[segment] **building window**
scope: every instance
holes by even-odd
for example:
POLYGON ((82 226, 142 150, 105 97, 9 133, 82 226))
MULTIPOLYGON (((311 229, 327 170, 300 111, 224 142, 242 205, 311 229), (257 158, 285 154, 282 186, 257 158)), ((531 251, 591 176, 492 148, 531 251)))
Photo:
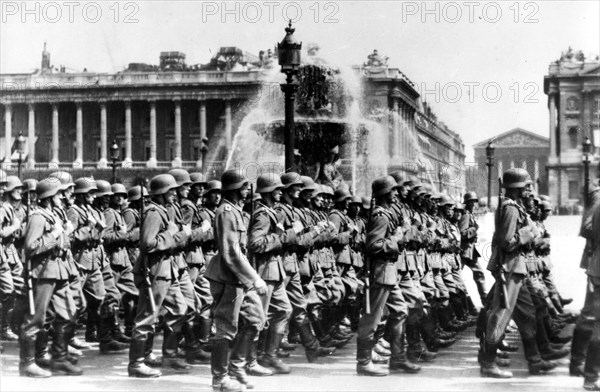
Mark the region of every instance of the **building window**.
POLYGON ((580 196, 579 181, 575 180, 569 180, 569 199, 579 199, 580 196))
POLYGON ((568 130, 569 139, 569 148, 572 149, 577 149, 579 143, 578 142, 578 132, 579 134, 578 128, 574 127, 573 127, 568 130))

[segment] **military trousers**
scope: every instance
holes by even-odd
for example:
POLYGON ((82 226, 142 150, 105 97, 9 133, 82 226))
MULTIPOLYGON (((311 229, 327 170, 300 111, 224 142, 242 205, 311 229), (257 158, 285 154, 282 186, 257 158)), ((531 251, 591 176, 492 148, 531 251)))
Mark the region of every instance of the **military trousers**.
POLYGON ((265 314, 270 328, 273 328, 274 332, 278 334, 284 334, 285 332, 287 320, 291 317, 292 311, 292 307, 287 294, 284 281, 266 281, 267 287, 267 293, 260 297, 265 314))
POLYGON ((211 294, 213 298, 212 317, 216 332, 214 338, 216 340, 226 339, 232 342, 238 332, 239 322, 243 323, 246 328, 255 327, 257 331, 261 331, 266 321, 266 317, 260 297, 254 289, 248 290, 241 286, 222 283, 214 281, 210 281, 211 294))
POLYGON ((378 326, 381 322, 386 310, 388 314, 388 320, 405 320, 408 314, 408 308, 401 289, 399 285, 383 285, 375 283, 369 288, 371 313, 367 314, 363 308, 359 321, 357 340, 362 341, 373 341, 378 326))
POLYGON ((198 264, 189 265, 188 273, 193 284, 197 299, 199 316, 203 318, 210 318, 210 310, 213 300, 210 291, 210 284, 204 275, 206 269, 204 265, 198 264))

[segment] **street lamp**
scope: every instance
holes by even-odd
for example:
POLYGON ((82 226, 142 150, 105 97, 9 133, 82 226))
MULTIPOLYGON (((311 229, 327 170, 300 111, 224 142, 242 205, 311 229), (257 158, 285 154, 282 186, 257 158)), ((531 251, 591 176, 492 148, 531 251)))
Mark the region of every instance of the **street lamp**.
POLYGON ((116 163, 119 157, 119 147, 115 140, 113 140, 113 143, 110 148, 110 155, 112 162, 112 183, 116 183, 116 163))
POLYGON ((285 99, 285 125, 284 129, 285 163, 285 171, 294 171, 294 127, 294 109, 295 93, 297 88, 297 84, 293 82, 293 76, 298 73, 300 62, 301 64, 301 50, 302 44, 297 42, 293 34, 295 30, 292 26, 291 19, 286 29, 285 27, 286 35, 282 41, 278 45, 278 61, 281 68, 281 72, 286 75, 286 83, 281 83, 281 88, 284 93, 285 99))
POLYGON ((486 148, 486 153, 487 161, 486 165, 488 168, 488 173, 487 196, 487 201, 488 209, 491 209, 491 199, 492 171, 494 155, 495 146, 493 144, 491 139, 486 148))
POLYGON ((201 141, 201 145, 202 144, 200 149, 201 155, 202 168, 202 172, 205 176, 206 172, 206 156, 208 151, 208 147, 209 141, 207 137, 203 137, 201 141))
POLYGON ((589 187, 590 183, 589 172, 590 159, 589 154, 591 150, 591 141, 587 135, 582 145, 583 151, 584 178, 584 206, 587 206, 589 193, 589 187))
POLYGON ((22 132, 19 132, 19 134, 17 138, 17 144, 16 146, 18 154, 18 177, 21 178, 22 170, 22 156, 24 155, 25 151, 24 152, 26 140, 24 136, 23 137, 22 132))
POLYGON ((441 169, 438 173, 438 181, 439 191, 441 194, 442 190, 442 187, 443 173, 441 169))

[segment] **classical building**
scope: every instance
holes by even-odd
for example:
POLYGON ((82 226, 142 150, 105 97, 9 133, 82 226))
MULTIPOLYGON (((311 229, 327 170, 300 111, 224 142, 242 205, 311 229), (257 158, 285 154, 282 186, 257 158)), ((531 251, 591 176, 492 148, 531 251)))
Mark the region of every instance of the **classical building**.
MULTIPOLYGON (((25 160, 27 170, 59 167, 64 168, 101 169, 110 166, 110 146, 116 141, 123 167, 138 168, 201 167, 204 157, 208 165, 224 161, 240 124, 264 82, 267 67, 277 61, 270 50, 255 56, 233 47, 221 48, 208 64, 190 66, 185 64, 185 54, 178 52, 161 52, 160 65, 132 63, 124 71, 115 73, 66 72, 51 65, 49 53, 44 46, 41 68, 32 74, 0 74, 2 90, 0 113, 2 119, 0 157, 4 169, 13 168, 18 156, 15 150, 15 138, 21 133, 26 139, 25 160)), ((408 175, 416 175, 436 183, 440 180, 434 173, 442 172, 442 181, 452 194, 461 194, 465 185, 454 172, 464 163, 464 145, 459 135, 449 130, 420 99, 414 85, 399 69, 388 67, 387 61, 374 51, 366 63, 354 68, 363 83, 363 97, 365 116, 381 110, 384 115, 376 116, 387 131, 388 160, 390 168, 405 170, 408 175)))
POLYGON ((544 78, 544 91, 548 96, 550 151, 547 167, 550 187, 549 194, 558 205, 566 206, 582 203, 584 176, 583 155, 582 144, 587 136, 592 144, 590 171, 592 180, 596 177, 596 169, 600 152, 600 63, 598 59, 586 59, 582 52, 573 52, 570 47, 559 59, 550 64, 548 74, 544 78))
POLYGON ((491 140, 495 146, 492 173, 492 197, 496 197, 498 193, 498 176, 509 168, 523 168, 528 171, 533 181, 533 189, 540 194, 548 194, 548 178, 546 170, 550 148, 549 139, 521 128, 515 128, 474 145, 474 155, 475 165, 467 169, 467 190, 476 192, 480 198, 486 198, 488 174, 486 148, 491 140))

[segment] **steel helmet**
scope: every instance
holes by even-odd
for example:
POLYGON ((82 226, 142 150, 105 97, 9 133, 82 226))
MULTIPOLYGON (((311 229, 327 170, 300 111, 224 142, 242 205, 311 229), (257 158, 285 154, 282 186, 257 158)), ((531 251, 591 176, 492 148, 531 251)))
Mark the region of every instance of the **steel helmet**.
POLYGON ((503 181, 503 187, 509 189, 518 188, 522 188, 526 186, 531 180, 529 173, 525 169, 519 168, 511 168, 503 173, 502 183, 503 181))
POLYGON ((314 191, 318 188, 313 180, 313 179, 307 176, 301 176, 300 178, 303 184, 303 190, 307 190, 314 191))
POLYGON ((205 189, 204 188, 203 196, 205 196, 211 192, 215 191, 217 192, 221 192, 222 186, 221 182, 217 180, 212 180, 207 182, 205 189))
POLYGON ((388 174, 397 182, 398 186, 398 187, 404 185, 405 182, 400 171, 396 171, 388 174))
POLYGON ((274 190, 283 188, 284 186, 278 176, 273 174, 264 174, 259 176, 257 180, 257 184, 256 193, 269 193, 274 191, 274 190))
POLYGON ((124 185, 119 183, 116 183, 111 185, 111 190, 113 194, 122 194, 126 196, 127 195, 127 191, 124 185))
POLYGON ((345 200, 353 198, 352 197, 352 195, 347 191, 343 189, 337 189, 334 193, 333 197, 333 201, 336 203, 341 202, 345 200))
POLYGON ((96 181, 91 177, 83 177, 76 179, 74 183, 75 187, 74 190, 74 194, 84 194, 88 193, 92 191, 97 191, 98 189, 96 185, 96 181))
POLYGON ((463 211, 463 212, 465 211, 465 207, 464 204, 460 203, 456 203, 455 206, 455 210, 458 211, 463 211))
POLYGON ((34 179, 27 179, 23 181, 24 189, 25 187, 24 191, 28 192, 31 191, 35 191, 38 181, 34 179))
POLYGON ((57 171, 52 173, 47 177, 52 178, 58 178, 61 183, 61 190, 65 190, 72 186, 74 186, 73 180, 71 174, 65 171, 57 171))
POLYGON ((546 200, 542 200, 540 203, 540 206, 543 211, 552 211, 552 206, 550 202, 546 200))
POLYGON ((387 194, 391 192, 394 188, 398 186, 398 185, 392 176, 385 176, 377 179, 373 181, 372 186, 372 192, 375 197, 379 197, 387 194))
POLYGON ((145 187, 135 186, 131 188, 130 188, 128 192, 127 193, 129 203, 140 199, 141 197, 140 188, 142 188, 143 194, 143 196, 149 196, 147 189, 145 187))
POLYGON ((551 202, 551 198, 547 195, 539 195, 540 200, 545 201, 551 202))
POLYGON ((286 189, 293 185, 298 185, 303 186, 304 184, 301 178, 300 174, 299 174, 295 172, 286 172, 281 175, 281 181, 284 187, 284 189, 286 189))
POLYGON ((350 204, 357 204, 362 206, 363 202, 361 197, 356 195, 354 195, 351 197, 350 204))
POLYGON ((187 185, 191 185, 192 181, 188 172, 184 169, 178 168, 174 168, 176 169, 172 169, 167 173, 174 177, 179 187, 180 186, 187 185))
POLYGON ((371 199, 365 196, 364 195, 361 199, 362 201, 362 205, 364 209, 369 210, 371 207, 371 199))
POLYGON ((205 178, 203 174, 199 172, 193 172, 195 173, 190 173, 190 179, 193 185, 196 184, 206 184, 206 182, 205 178))
POLYGON ((18 188, 23 188, 23 185, 21 181, 17 176, 12 175, 7 177, 7 184, 5 190, 5 192, 10 192, 18 188))
POLYGON ((478 198, 475 192, 471 191, 465 194, 463 198, 464 203, 466 203, 469 201, 478 201, 478 198))
POLYGON ((235 170, 226 170, 222 175, 221 179, 222 187, 222 191, 227 191, 236 190, 241 188, 249 182, 242 174, 235 170))
POLYGON ((113 193, 111 189, 111 185, 108 181, 102 180, 97 180, 96 183, 97 191, 96 195, 97 197, 101 197, 107 195, 112 195, 113 193))
POLYGON ((169 190, 174 189, 179 187, 174 177, 170 174, 159 174, 151 179, 149 186, 150 186, 150 196, 161 195, 167 193, 169 190))
POLYGON ((36 193, 39 200, 54 196, 60 191, 60 182, 52 178, 47 178, 38 182, 36 186, 36 193))
POLYGON ((437 204, 441 207, 448 205, 454 206, 455 202, 446 195, 443 195, 440 199, 439 203, 437 204))

